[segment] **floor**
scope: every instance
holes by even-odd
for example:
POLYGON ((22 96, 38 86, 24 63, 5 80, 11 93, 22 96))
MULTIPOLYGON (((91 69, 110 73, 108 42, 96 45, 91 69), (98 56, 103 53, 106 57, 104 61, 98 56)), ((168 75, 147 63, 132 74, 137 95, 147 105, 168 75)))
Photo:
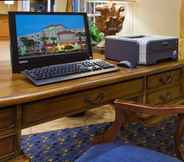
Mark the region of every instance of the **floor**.
MULTIPOLYGON (((53 130, 68 128, 79 127, 85 125, 95 124, 98 123, 109 122, 114 120, 114 113, 113 108, 108 105, 106 105, 99 108, 94 109, 86 112, 84 116, 78 117, 66 117, 50 122, 39 125, 22 130, 22 134, 24 135, 38 133, 53 130)), ((7 41, 0 41, 0 62, 3 61, 10 61, 10 55, 9 42, 7 41)))
POLYGON ((108 105, 104 105, 106 106, 99 107, 86 112, 84 116, 76 117, 67 117, 61 118, 51 122, 49 122, 22 130, 22 135, 32 134, 36 133, 47 132, 47 131, 60 129, 69 128, 79 127, 81 126, 95 124, 99 123, 110 122, 114 120, 114 116, 115 116, 113 109, 108 105))

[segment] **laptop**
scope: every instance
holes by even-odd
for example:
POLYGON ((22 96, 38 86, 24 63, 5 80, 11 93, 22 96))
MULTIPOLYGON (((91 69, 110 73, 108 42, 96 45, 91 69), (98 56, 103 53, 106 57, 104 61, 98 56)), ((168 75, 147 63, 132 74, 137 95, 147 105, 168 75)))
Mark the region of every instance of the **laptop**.
POLYGON ((38 86, 73 79, 114 71, 119 69, 114 65, 102 60, 93 60, 91 46, 88 22, 87 13, 71 12, 50 12, 46 13, 30 12, 9 12, 9 20, 11 56, 12 69, 13 73, 21 73, 25 75, 33 84, 38 86))

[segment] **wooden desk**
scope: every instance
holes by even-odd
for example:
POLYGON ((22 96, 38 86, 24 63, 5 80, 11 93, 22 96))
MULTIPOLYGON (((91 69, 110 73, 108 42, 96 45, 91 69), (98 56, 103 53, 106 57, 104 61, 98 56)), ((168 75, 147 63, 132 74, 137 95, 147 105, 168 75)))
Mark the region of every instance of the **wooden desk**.
MULTIPOLYGON (((183 88, 184 82, 183 78, 184 72, 184 63, 173 62, 165 63, 153 66, 145 67, 140 67, 134 70, 123 68, 120 71, 106 74, 89 77, 58 83, 40 87, 36 87, 34 86, 20 74, 12 75, 10 65, 5 62, 1 62, 0 65, 0 160, 13 158, 21 153, 19 143, 22 128, 26 128, 38 124, 68 115, 70 115, 84 111, 94 107, 110 103, 115 99, 118 98, 128 99, 143 103, 155 104, 176 103, 183 103, 183 88)), ((96 57, 103 57, 97 54, 96 57)))

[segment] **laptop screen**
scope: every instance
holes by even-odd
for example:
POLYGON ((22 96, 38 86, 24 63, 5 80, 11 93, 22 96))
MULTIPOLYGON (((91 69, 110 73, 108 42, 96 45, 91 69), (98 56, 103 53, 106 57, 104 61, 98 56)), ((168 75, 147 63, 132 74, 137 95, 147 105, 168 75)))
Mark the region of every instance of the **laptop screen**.
MULTIPOLYGON (((89 59, 91 55, 88 26, 87 21, 86 14, 82 13, 24 13, 18 12, 13 14, 13 18, 15 27, 15 33, 11 29, 11 42, 17 45, 13 45, 12 61, 17 65, 19 65, 25 68, 17 68, 23 70, 26 68, 30 68, 36 67, 53 64, 63 63, 77 61, 85 59, 89 59)), ((15 70, 17 67, 14 67, 15 70)), ((9 19, 12 20, 12 18, 9 19)))

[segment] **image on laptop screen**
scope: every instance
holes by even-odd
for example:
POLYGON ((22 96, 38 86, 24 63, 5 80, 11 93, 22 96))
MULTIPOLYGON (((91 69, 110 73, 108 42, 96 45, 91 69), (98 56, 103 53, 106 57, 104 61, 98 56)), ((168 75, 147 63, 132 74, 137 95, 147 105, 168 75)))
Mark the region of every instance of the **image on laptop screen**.
POLYGON ((10 43, 11 53, 12 71, 16 73, 16 72, 20 72, 26 69, 29 69, 51 65, 67 63, 84 60, 92 58, 92 53, 88 22, 87 15, 86 13, 74 12, 50 12, 46 13, 30 12, 9 12, 10 43))
POLYGON ((16 25, 17 45, 17 51, 20 59, 23 59, 48 56, 68 54, 85 53, 88 51, 87 34, 86 36, 85 27, 84 16, 80 15, 23 15, 19 14, 15 16, 16 21, 16 25))

